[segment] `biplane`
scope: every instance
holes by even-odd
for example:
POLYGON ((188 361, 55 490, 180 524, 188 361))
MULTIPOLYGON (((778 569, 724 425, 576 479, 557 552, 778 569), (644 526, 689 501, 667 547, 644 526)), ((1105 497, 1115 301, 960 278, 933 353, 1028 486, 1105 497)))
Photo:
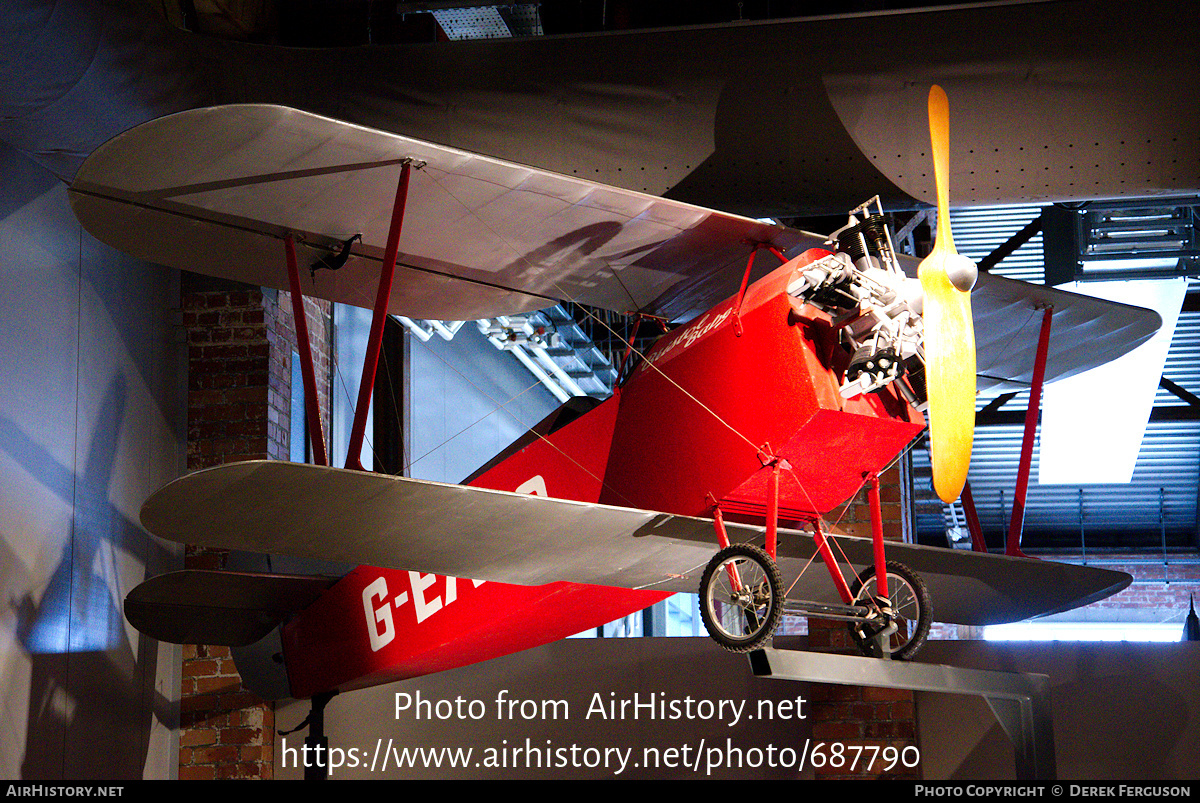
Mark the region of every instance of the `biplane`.
POLYGON ((445 670, 559 639, 641 609, 675 592, 700 592, 700 613, 710 634, 725 648, 745 653, 765 645, 785 612, 843 620, 868 656, 908 658, 920 647, 932 620, 979 626, 1046 615, 1104 598, 1131 582, 1124 573, 1004 555, 883 542, 877 479, 930 423, 935 482, 943 499, 957 498, 968 466, 976 381, 1022 385, 1073 375, 1127 352, 1159 328, 1157 313, 974 272, 954 255, 949 227, 946 100, 932 92, 930 112, 940 213, 938 247, 921 265, 895 251, 882 209, 869 203, 849 212, 847 226, 827 237, 556 174, 276 106, 248 105, 197 109, 150 121, 110 141, 90 156, 70 188, 74 213, 96 238, 145 260, 254 284, 371 308, 374 316, 350 452, 358 455, 385 317, 470 320, 536 310, 564 300, 638 316, 666 330, 606 400, 573 398, 459 486, 367 472, 354 460, 335 468, 325 455, 311 369, 304 380, 315 464, 256 461, 229 464, 183 476, 151 496, 140 514, 147 531, 171 541, 358 564, 342 577, 182 571, 151 578, 128 594, 125 615, 148 636, 179 643, 251 644, 279 627, 291 697, 304 698, 445 670), (833 537, 823 517, 865 487, 873 510, 872 538, 833 537), (1052 307, 1058 339, 1029 349, 1036 311, 1052 307))

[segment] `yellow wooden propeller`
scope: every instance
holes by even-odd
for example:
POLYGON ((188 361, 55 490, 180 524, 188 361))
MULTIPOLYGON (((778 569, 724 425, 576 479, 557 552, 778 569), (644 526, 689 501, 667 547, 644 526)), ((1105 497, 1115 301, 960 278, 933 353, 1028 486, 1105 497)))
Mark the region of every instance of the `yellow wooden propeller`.
POLYGON ((937 235, 933 250, 920 264, 918 273, 924 295, 923 320, 932 469, 935 491, 944 502, 949 503, 957 499, 965 483, 973 442, 976 384, 976 357, 970 295, 977 273, 974 263, 957 253, 953 243, 949 213, 949 108, 947 96, 940 86, 934 85, 930 91, 928 104, 932 153, 937 194, 937 235))

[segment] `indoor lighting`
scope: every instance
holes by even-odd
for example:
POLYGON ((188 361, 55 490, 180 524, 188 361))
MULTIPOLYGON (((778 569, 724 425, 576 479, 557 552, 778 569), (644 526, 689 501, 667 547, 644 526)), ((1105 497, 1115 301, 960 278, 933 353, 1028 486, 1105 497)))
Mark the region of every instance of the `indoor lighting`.
POLYGON ((1031 621, 983 627, 983 639, 991 641, 1056 641, 1103 642, 1116 641, 1139 642, 1176 642, 1181 640, 1182 624, 1178 622, 1168 623, 1121 622, 1104 623, 1096 622, 1041 622, 1031 621))

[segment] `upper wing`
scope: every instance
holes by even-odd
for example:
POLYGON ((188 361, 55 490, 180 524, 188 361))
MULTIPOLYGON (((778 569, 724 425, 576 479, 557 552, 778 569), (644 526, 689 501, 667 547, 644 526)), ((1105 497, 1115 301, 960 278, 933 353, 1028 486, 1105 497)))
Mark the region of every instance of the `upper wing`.
MULTIPOLYGON (((557 581, 696 593, 701 571, 718 548, 711 520, 279 461, 255 461, 227 464, 180 478, 154 494, 142 509, 141 521, 154 535, 185 543, 341 561, 534 586, 557 581)), ((931 591, 936 620, 976 626, 1011 621, 1067 610, 1115 593, 1129 584, 1129 575, 1095 568, 929 547, 888 543, 888 554, 919 572, 931 591)), ((779 564, 789 582, 800 575, 789 596, 819 602, 838 602, 831 580, 819 560, 805 572, 815 550, 811 533, 784 532, 779 541, 779 564)), ((873 563, 871 539, 838 536, 838 547, 852 565, 862 567, 873 563)), ((763 528, 727 522, 731 541, 762 540, 763 528)))
POLYGON ((766 243, 792 255, 824 241, 816 235, 469 153, 278 106, 240 105, 192 110, 153 120, 114 138, 90 155, 70 188, 73 209, 87 230, 100 240, 148 261, 281 289, 288 287, 281 238, 290 231, 307 249, 310 263, 355 233, 363 235, 347 264, 338 271, 318 270, 306 293, 364 307, 372 306, 402 159, 412 158, 426 163, 412 174, 390 311, 416 318, 466 320, 540 309, 566 299, 625 313, 648 308, 680 282, 695 283, 734 270, 740 278, 752 243, 766 243))
MULTIPOLYGON (((412 317, 464 320, 537 310, 566 299, 621 312, 644 310, 682 321, 735 294, 753 243, 771 244, 790 256, 825 242, 818 235, 485 157, 278 106, 240 105, 191 110, 151 121, 114 138, 89 156, 70 189, 73 209, 88 231, 108 244, 152 262, 281 289, 288 287, 280 238, 290 232, 298 238, 310 265, 356 232, 364 236, 340 271, 317 270, 304 290, 316 296, 365 307, 372 307, 401 161, 409 156, 427 163, 412 174, 390 311, 412 317)), ((1046 379, 1071 375, 1117 357, 1149 338, 1161 323, 1151 311, 984 275, 973 294, 980 386, 1009 381, 1029 383, 1037 334, 1037 305, 1053 304, 1056 312, 1046 379)), ((777 263, 764 254, 754 275, 777 263)))
POLYGON ((971 296, 976 336, 978 387, 983 389, 1005 385, 1031 385, 1043 308, 1053 307, 1052 325, 1044 379, 1049 382, 1077 374, 1120 357, 1150 339, 1161 326, 1161 317, 1153 310, 1108 301, 988 274, 981 274, 971 296))

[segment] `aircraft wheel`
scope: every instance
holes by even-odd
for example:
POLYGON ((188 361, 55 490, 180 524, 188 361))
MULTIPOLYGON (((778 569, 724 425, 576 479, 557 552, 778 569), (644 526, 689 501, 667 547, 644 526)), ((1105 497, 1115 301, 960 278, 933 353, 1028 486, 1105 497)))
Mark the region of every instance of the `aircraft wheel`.
POLYGON ((778 566, 763 549, 748 543, 732 545, 718 552, 704 570, 700 585, 700 616, 710 636, 724 648, 734 652, 749 652, 760 648, 770 639, 781 619, 783 611, 782 579, 778 566))
POLYGON ((887 586, 890 597, 890 605, 883 604, 874 566, 868 567, 851 588, 853 606, 863 604, 870 599, 877 600, 884 612, 878 623, 851 623, 850 631, 859 648, 869 656, 877 655, 871 639, 893 623, 897 628, 888 636, 892 658, 907 660, 913 657, 925 642, 932 622, 932 609, 930 595, 921 577, 906 565, 889 560, 886 564, 887 586))

